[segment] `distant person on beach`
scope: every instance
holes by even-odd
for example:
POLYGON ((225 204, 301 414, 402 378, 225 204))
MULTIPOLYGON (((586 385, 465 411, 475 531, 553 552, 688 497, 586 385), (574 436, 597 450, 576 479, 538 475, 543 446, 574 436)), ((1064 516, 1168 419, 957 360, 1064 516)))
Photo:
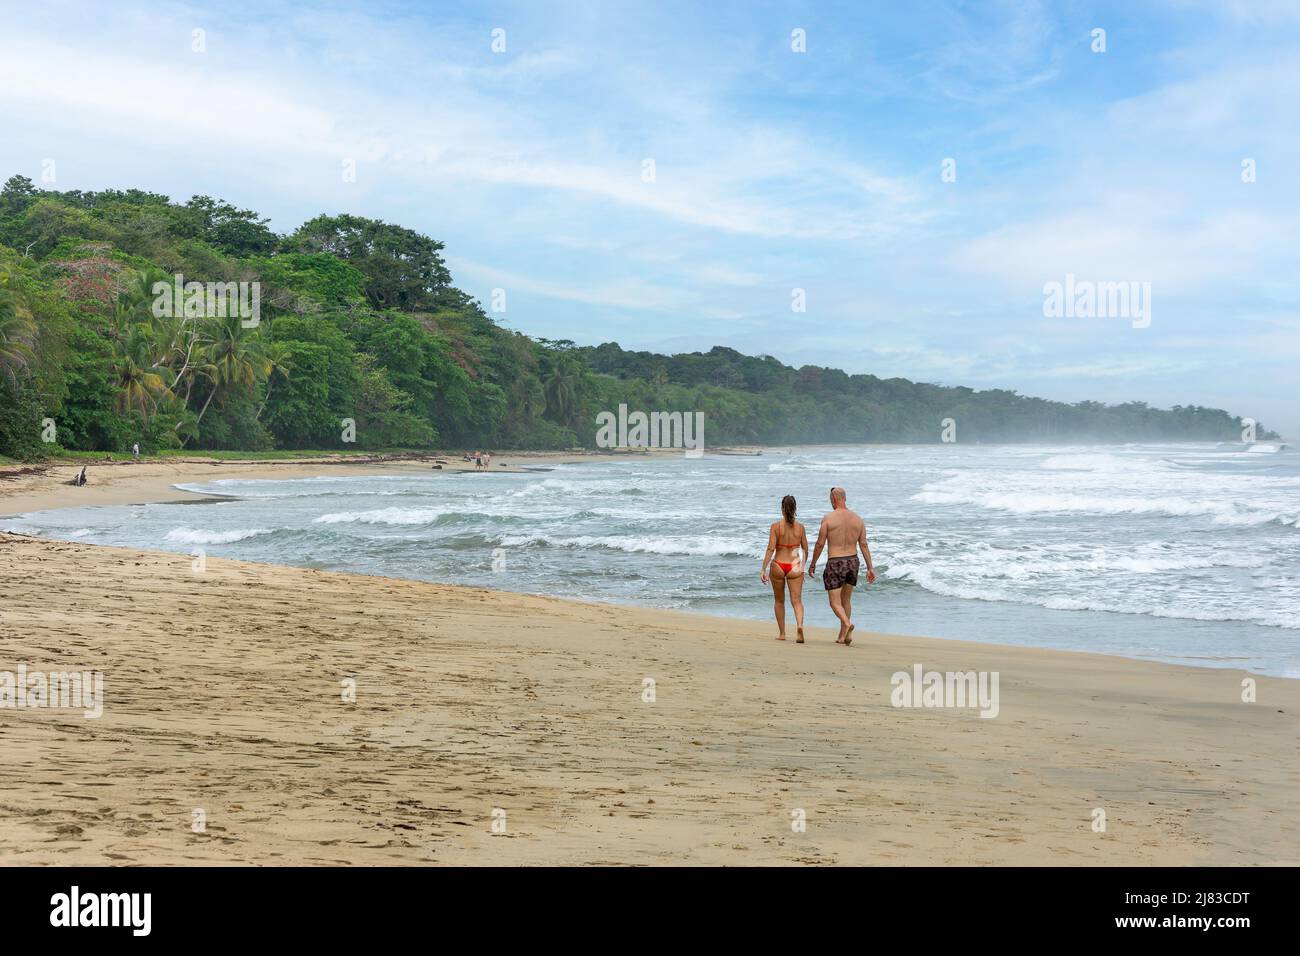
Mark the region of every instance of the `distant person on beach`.
POLYGON ((867 564, 867 583, 873 583, 876 579, 863 520, 847 507, 845 489, 835 486, 830 492, 832 511, 822 519, 816 546, 809 567, 809 573, 813 575, 824 546, 829 546, 828 561, 822 578, 831 609, 840 622, 840 632, 836 643, 847 645, 852 643, 851 634, 855 627, 851 619, 851 602, 853 590, 857 586, 859 566, 857 551, 860 547, 867 564))
POLYGON ((138 460, 140 456, 140 449, 138 443, 134 443, 132 447, 133 460, 138 460))
POLYGON ((788 587, 797 627, 797 643, 804 643, 804 608, 802 600, 803 570, 802 565, 808 554, 808 542, 804 525, 795 520, 797 506, 794 496, 786 495, 781 501, 782 519, 770 525, 767 547, 760 569, 760 580, 765 584, 770 582, 773 590, 774 610, 779 632, 778 640, 785 640, 785 592, 788 587))

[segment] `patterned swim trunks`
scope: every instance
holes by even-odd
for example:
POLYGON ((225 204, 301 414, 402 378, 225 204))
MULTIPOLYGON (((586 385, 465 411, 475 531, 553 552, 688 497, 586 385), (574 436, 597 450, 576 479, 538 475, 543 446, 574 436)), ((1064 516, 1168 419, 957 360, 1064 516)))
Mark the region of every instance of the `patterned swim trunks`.
POLYGON ((823 573, 823 580, 824 588, 828 591, 840 588, 847 584, 856 587, 858 580, 859 558, 855 556, 829 558, 823 573))

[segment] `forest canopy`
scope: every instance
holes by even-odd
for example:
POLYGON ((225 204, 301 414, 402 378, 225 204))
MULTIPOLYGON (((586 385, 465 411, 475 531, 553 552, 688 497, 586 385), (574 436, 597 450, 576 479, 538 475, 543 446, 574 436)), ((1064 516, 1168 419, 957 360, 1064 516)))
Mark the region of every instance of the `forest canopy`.
POLYGON ((277 234, 259 214, 204 195, 178 204, 165 195, 139 190, 51 191, 15 175, 0 190, 0 455, 29 460, 65 450, 123 452, 138 442, 146 452, 172 448, 245 450, 294 449, 566 448, 595 445, 597 414, 619 408, 704 413, 710 444, 939 442, 943 419, 957 421, 962 442, 1240 440, 1242 424, 1227 411, 1186 405, 1164 411, 1141 404, 1055 403, 1009 391, 947 387, 811 366, 792 368, 769 356, 752 357, 721 346, 704 353, 667 355, 533 338, 496 324, 475 299, 453 286, 440 242, 405 227, 352 215, 318 215, 287 235, 277 234), (159 308, 158 288, 191 282, 244 308, 159 308), (248 288, 257 292, 256 320, 248 318, 248 288))

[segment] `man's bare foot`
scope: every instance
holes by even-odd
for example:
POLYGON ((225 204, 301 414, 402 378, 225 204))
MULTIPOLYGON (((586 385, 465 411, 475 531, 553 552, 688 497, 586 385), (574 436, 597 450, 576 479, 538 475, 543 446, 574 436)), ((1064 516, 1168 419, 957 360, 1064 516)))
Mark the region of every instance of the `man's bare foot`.
POLYGON ((850 624, 842 642, 846 647, 852 643, 851 635, 856 625, 850 624))
POLYGON ((786 640, 786 637, 784 633, 781 633, 775 640, 782 641, 786 640))
POLYGON ((803 628, 801 626, 797 628, 797 635, 796 643, 805 643, 803 628))

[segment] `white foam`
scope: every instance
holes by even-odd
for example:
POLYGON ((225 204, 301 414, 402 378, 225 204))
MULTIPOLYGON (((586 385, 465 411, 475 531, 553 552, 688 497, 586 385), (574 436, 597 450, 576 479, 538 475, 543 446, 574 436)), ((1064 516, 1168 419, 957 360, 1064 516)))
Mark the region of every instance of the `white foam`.
MULTIPOLYGON (((245 480, 241 479, 218 479, 208 483, 179 483, 172 486, 180 490, 208 496, 231 497, 246 499, 275 499, 335 496, 394 496, 408 493, 401 490, 376 490, 360 488, 344 487, 332 490, 323 490, 317 485, 311 483, 322 481, 344 481, 330 476, 322 476, 317 478, 287 480, 283 481, 266 479, 245 480)), ((396 476, 374 476, 376 480, 392 479, 396 476)), ((347 480, 356 482, 356 478, 347 480)))
POLYGON ((1039 467, 1046 470, 1064 470, 1098 472, 1119 472, 1148 471, 1152 469, 1152 463, 1144 460, 1124 458, 1110 454, 1098 453, 1096 454, 1064 454, 1051 456, 1040 462, 1039 467))
POLYGON ((883 578, 910 581, 935 594, 972 600, 1028 604, 1056 610, 1093 611, 1146 615, 1157 617, 1204 621, 1238 621, 1265 624, 1287 629, 1300 629, 1300 614, 1249 603, 1231 602, 1219 607, 1176 599, 1165 600, 1126 593, 1095 589, 1085 597, 999 587, 987 581, 965 582, 943 569, 914 564, 892 564, 881 573, 883 578))
MULTIPOLYGON (((1111 497, 1065 494, 1029 494, 1017 492, 995 492, 923 491, 914 495, 912 500, 932 504, 972 504, 986 508, 1024 514, 1060 512, 1086 512, 1115 515, 1126 514, 1166 514, 1174 516, 1208 515, 1227 520, 1241 517, 1231 503, 1207 501, 1197 502, 1182 498, 1151 499, 1136 497, 1111 497)), ((1260 522, 1273 519, 1271 515, 1255 518, 1260 522)))
POLYGON ((450 508, 407 508, 393 507, 389 508, 361 511, 339 512, 324 514, 314 519, 314 523, 329 524, 360 522, 358 523, 395 525, 416 525, 430 523, 451 512, 450 508))
POLYGON ((168 542, 190 544, 219 544, 236 542, 260 535, 273 533, 274 529, 258 528, 237 529, 225 531, 179 527, 168 532, 165 537, 168 542))
POLYGON ((751 542, 701 537, 688 539, 646 536, 584 536, 562 537, 542 534, 507 536, 500 541, 503 547, 520 547, 540 544, 553 547, 572 548, 603 548, 631 553, 694 556, 761 556, 761 550, 757 551, 751 542))

